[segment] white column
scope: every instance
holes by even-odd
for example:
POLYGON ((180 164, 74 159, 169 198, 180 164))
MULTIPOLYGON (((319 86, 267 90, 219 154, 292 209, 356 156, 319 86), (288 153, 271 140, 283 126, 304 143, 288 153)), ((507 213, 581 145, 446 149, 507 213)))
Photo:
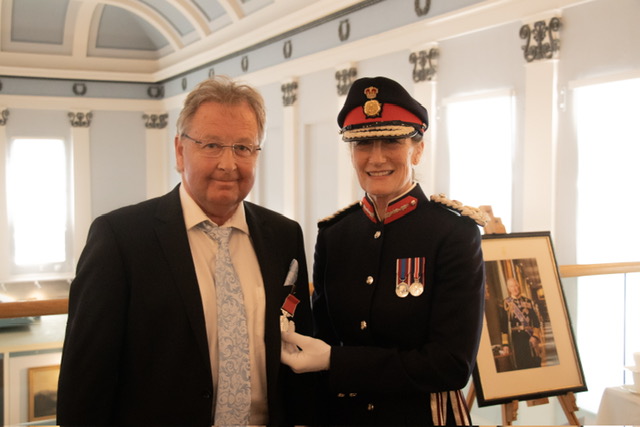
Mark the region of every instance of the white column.
MULTIPOLYGON (((557 96, 557 72, 558 62, 556 53, 550 58, 535 59, 525 65, 524 126, 523 166, 523 231, 549 231, 553 234, 555 207, 556 181, 558 109, 557 96)), ((550 16, 529 24, 530 28, 535 29, 535 23, 550 22, 550 16)), ((549 43, 549 33, 543 43, 549 43)))
MULTIPOLYGON (((338 180, 337 197, 337 203, 340 208, 351 204, 358 199, 361 189, 353 166, 351 160, 350 150, 348 144, 343 141, 341 135, 337 135, 338 145, 336 164, 338 180)), ((347 63, 336 67, 336 73, 341 72, 350 72, 351 77, 348 87, 357 79, 357 67, 355 63, 347 63)), ((336 117, 343 106, 346 99, 347 91, 343 93, 338 93, 336 113, 336 117)))
POLYGON ((424 139, 425 147, 421 161, 415 168, 416 178, 427 196, 438 192, 435 187, 436 165, 437 137, 438 123, 436 119, 437 113, 436 94, 437 86, 436 82, 437 72, 437 67, 438 45, 433 43, 426 46, 419 47, 411 52, 417 56, 427 55, 429 59, 425 64, 414 64, 414 69, 413 73, 414 81, 418 80, 415 85, 413 96, 427 109, 428 115, 428 128, 425 134, 424 139))
POLYGON ((74 230, 73 255, 73 265, 75 266, 85 245, 88 232, 92 219, 91 202, 90 127, 91 113, 87 111, 73 111, 69 113, 71 120, 71 133, 73 184, 73 226, 74 230))
POLYGON ((169 173, 168 169, 169 155, 169 151, 172 146, 168 141, 170 137, 167 128, 167 119, 168 115, 165 113, 147 113, 143 115, 146 129, 145 135, 146 145, 146 195, 147 199, 159 196, 166 193, 169 189, 169 173))
MULTIPOLYGON (((10 239, 7 234, 5 238, 0 239, 0 283, 8 280, 9 276, 10 250, 9 252, 10 239)), ((5 106, 0 106, 0 152, 7 153, 7 139, 5 115, 7 116, 6 119, 8 119, 9 110, 5 106)), ((0 197, 0 227, 6 230, 9 230, 8 223, 6 197, 0 197)), ((2 193, 6 195, 6 162, 0 162, 0 188, 2 193)))
POLYGON ((292 92, 288 95, 294 97, 283 107, 283 156, 282 160, 283 174, 283 214, 288 217, 293 219, 300 220, 296 200, 296 196, 298 193, 298 180, 302 178, 299 174, 297 144, 299 132, 299 109, 298 104, 295 99, 297 95, 297 79, 292 78, 283 82, 283 86, 289 85, 292 92))

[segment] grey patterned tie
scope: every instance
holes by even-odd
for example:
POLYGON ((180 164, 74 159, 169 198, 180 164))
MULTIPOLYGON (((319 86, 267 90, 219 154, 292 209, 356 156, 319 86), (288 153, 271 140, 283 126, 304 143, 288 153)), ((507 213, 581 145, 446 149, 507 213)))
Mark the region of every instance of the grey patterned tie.
POLYGON ((227 227, 218 227, 206 221, 199 224, 199 228, 203 230, 211 239, 218 243, 218 251, 214 274, 217 305, 217 328, 219 352, 218 386, 215 413, 215 425, 247 425, 249 421, 251 397, 248 326, 242 291, 238 277, 232 263, 228 245, 231 228, 227 227))

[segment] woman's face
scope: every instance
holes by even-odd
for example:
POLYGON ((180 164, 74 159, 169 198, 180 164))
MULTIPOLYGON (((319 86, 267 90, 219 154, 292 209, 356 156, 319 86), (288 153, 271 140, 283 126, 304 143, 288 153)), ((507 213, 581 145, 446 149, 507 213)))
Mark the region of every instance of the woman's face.
POLYGON ((351 148, 352 162, 357 173, 359 183, 369 196, 373 198, 378 206, 380 202, 386 203, 407 191, 412 186, 412 167, 419 163, 424 147, 424 142, 415 143, 408 138, 400 139, 375 139, 351 142, 351 148))

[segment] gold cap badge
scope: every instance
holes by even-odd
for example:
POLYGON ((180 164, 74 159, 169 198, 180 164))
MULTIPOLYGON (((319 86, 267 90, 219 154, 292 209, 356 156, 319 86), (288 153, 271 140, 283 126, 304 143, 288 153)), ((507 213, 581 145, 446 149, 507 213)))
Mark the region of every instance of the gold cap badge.
POLYGON ((382 107, 380 103, 375 98, 378 93, 378 88, 371 86, 364 90, 364 93, 368 99, 365 103, 363 107, 364 113, 368 118, 381 116, 380 115, 382 107))

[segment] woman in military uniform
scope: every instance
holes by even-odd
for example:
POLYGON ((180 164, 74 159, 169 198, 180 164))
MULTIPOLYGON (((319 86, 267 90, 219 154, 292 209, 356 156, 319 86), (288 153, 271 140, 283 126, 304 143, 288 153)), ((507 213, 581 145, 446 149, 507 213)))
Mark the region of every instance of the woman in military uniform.
POLYGON ((350 144, 353 164, 366 195, 361 201, 320 222, 315 252, 313 309, 316 327, 315 338, 284 331, 282 361, 298 372, 324 371, 324 397, 318 400, 324 423, 335 425, 456 425, 471 424, 461 390, 467 383, 474 366, 482 325, 484 293, 484 270, 479 229, 472 216, 481 221, 481 212, 440 196, 428 199, 413 178, 413 168, 420 160, 424 147, 423 136, 428 124, 426 109, 393 80, 377 77, 359 79, 352 85, 338 120, 344 140, 350 144))

